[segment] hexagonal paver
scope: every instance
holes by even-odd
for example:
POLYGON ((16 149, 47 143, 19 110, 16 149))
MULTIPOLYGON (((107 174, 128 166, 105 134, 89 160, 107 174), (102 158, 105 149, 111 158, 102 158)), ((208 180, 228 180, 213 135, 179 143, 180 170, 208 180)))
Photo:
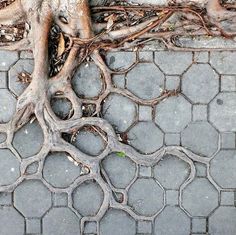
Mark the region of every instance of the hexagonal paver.
POLYGON ((154 230, 155 234, 176 235, 189 235, 190 233, 190 219, 180 208, 167 206, 161 213, 161 214, 156 217, 155 221, 154 230))
POLYGON ((193 182, 192 182, 183 190, 182 197, 182 204, 185 209, 193 216, 208 216, 218 205, 218 193, 214 186, 206 179, 204 178, 195 178, 193 182))
POLYGON ((77 187, 73 192, 72 199, 73 197, 73 206, 81 215, 86 216, 95 216, 99 210, 102 204, 103 200, 104 194, 101 188, 96 182, 90 181, 86 181, 77 187))
POLYGON ((16 52, 4 51, 0 51, 0 71, 5 71, 9 70, 10 66, 14 64, 18 59, 18 53, 16 52))
POLYGON ((177 96, 175 97, 170 97, 167 99, 163 101, 156 106, 156 111, 155 122, 166 132, 178 132, 182 131, 185 126, 191 121, 191 109, 192 105, 182 96, 177 96))
POLYGON ((154 168, 154 177, 160 182, 163 187, 170 189, 179 189, 179 188, 187 179, 190 173, 190 168, 188 164, 174 155, 170 155, 168 154, 163 157, 154 168))
POLYGON ((136 225, 135 220, 131 217, 125 212, 120 210, 115 209, 111 209, 106 212, 105 216, 101 219, 100 224, 100 234, 103 235, 112 235, 110 234, 117 235, 135 235, 136 233, 136 225))
POLYGON ((236 233, 236 228, 235 224, 236 216, 236 208, 234 207, 229 207, 221 206, 210 216, 209 221, 209 233, 215 235, 220 235, 224 234, 231 235, 235 235, 236 233))
POLYGON ((49 211, 45 216, 42 221, 43 227, 43 234, 46 235, 63 235, 67 234, 74 235, 80 235, 80 222, 79 218, 68 208, 66 207, 63 207, 59 208, 54 208, 49 211))
POLYGON ((26 217, 41 217, 51 206, 51 194, 47 187, 39 180, 25 180, 18 186, 17 187, 14 192, 14 203, 16 208, 26 217))
POLYGON ((24 225, 24 219, 20 214, 20 213, 16 211, 13 207, 0 207, 0 229, 1 227, 0 234, 3 235, 22 235, 26 234, 24 232, 25 223, 24 225))
POLYGON ((191 65, 192 61, 192 53, 190 52, 176 52, 174 53, 170 51, 157 51, 159 52, 155 52, 155 63, 163 70, 165 74, 174 75, 179 75, 181 74, 191 65))
POLYGON ((102 113, 104 118, 110 122, 115 128, 117 130, 123 132, 134 122, 136 116, 137 108, 135 104, 129 99, 121 95, 113 94, 112 94, 104 101, 102 113))
POLYGON ((12 95, 7 89, 0 89, 0 123, 5 123, 11 120, 12 117, 15 112, 16 106, 16 100, 12 95))
POLYGON ((236 151, 234 150, 221 150, 213 159, 210 164, 210 173, 214 180, 223 188, 236 188, 236 173, 235 169, 236 165, 236 151))
POLYGON ((158 212, 162 207, 164 202, 164 194, 162 189, 161 188, 154 179, 150 178, 140 178, 135 181, 135 182, 130 188, 128 192, 128 204, 133 210, 139 214, 147 216, 151 216, 158 212))
POLYGON ((28 123, 15 133, 13 140, 13 145, 18 152, 21 156, 22 158, 26 158, 34 155, 38 153, 40 150, 43 144, 44 138, 42 129, 37 121, 32 122, 34 123, 28 123), (34 137, 37 136, 37 138, 34 137))
POLYGON ((9 71, 9 87, 10 89, 15 95, 20 96, 26 88, 29 85, 26 83, 20 82, 18 77, 19 73, 26 72, 30 74, 32 74, 34 66, 34 61, 30 59, 20 59, 9 71))
POLYGON ((61 188, 65 188, 67 187, 74 182, 76 178, 80 176, 81 171, 81 167, 77 166, 72 162, 68 160, 69 155, 63 152, 54 153, 50 153, 47 157, 44 164, 43 172, 43 176, 45 180, 53 186, 56 187, 61 188))
POLYGON ((182 83, 182 92, 194 103, 207 103, 215 97, 215 96, 219 91, 219 77, 215 71, 214 71, 210 65, 206 64, 193 64, 183 76, 182 83))
POLYGON ((133 69, 128 73, 126 78, 127 80, 127 89, 128 89, 133 93, 139 97, 143 99, 152 99, 157 97, 160 96, 164 88, 164 76, 162 72, 160 71, 158 67, 153 64, 146 63, 140 63, 133 69), (152 71, 151 73, 149 72, 152 71))
POLYGON ((210 103, 209 108, 209 119, 219 131, 224 132, 230 131, 231 132, 235 132, 236 130, 236 94, 232 92, 228 92, 226 93, 221 93, 216 96, 214 100, 210 103))
POLYGON ((7 149, 0 149, 0 186, 9 185, 15 182, 20 176, 20 163, 11 151, 7 149))
POLYGON ((53 98, 51 101, 51 105, 52 109, 57 116, 61 119, 63 120, 68 119, 68 118, 71 114, 72 108, 72 104, 68 99, 64 98, 53 98))
POLYGON ((212 156, 217 150, 218 148, 219 135, 215 128, 207 122, 192 122, 181 134, 182 146, 189 148, 192 151, 198 154, 208 157, 212 156))
POLYGON ((101 78, 101 73, 98 67, 93 63, 88 63, 90 64, 82 64, 79 68, 74 77, 72 80, 72 86, 76 94, 81 97, 92 98, 98 96, 102 90, 103 84, 101 78))
POLYGON ((134 162, 129 159, 131 158, 125 157, 120 157, 115 153, 113 153, 109 155, 103 160, 102 165, 106 172, 112 184, 117 188, 123 188, 127 187, 134 177, 135 177, 136 167, 134 162))

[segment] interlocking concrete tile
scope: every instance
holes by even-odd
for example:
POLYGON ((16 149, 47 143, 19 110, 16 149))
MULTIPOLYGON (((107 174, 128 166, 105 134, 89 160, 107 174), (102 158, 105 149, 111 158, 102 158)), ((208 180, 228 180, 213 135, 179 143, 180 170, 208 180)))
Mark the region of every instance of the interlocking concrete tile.
POLYGON ((33 58, 33 53, 30 51, 21 51, 20 54, 20 58, 23 59, 33 59, 34 57, 33 58))
POLYGON ((195 163, 196 171, 196 176, 199 177, 206 177, 207 175, 207 170, 206 165, 205 165, 201 163, 195 163))
POLYGON ((166 133, 165 136, 165 143, 167 146, 170 145, 180 145, 180 134, 178 133, 166 133))
POLYGON ((3 206, 7 205, 10 206, 12 203, 12 193, 2 192, 0 192, 0 204, 1 206, 5 205, 3 206))
POLYGON ((142 51, 140 52, 139 53, 139 60, 142 62, 153 62, 153 52, 151 51, 142 51))
POLYGON ((206 104, 216 96, 216 95, 219 91, 219 77, 215 71, 207 64, 193 64, 183 76, 182 81, 182 92, 194 103, 202 103, 206 104))
POLYGON ((224 75, 222 75, 221 78, 221 91, 236 91, 236 76, 224 75))
POLYGON ((39 167, 39 163, 36 161, 34 162, 29 165, 28 164, 28 168, 27 166, 25 173, 26 171, 26 174, 31 175, 37 173, 39 167))
POLYGON ((175 207, 167 206, 161 213, 161 214, 156 217, 155 221, 154 230, 154 234, 158 234, 179 235, 189 235, 190 233, 190 219, 179 207, 175 207))
POLYGON ((51 193, 47 187, 39 180, 25 180, 15 189, 14 194, 14 204, 17 209, 26 217, 41 217, 51 206, 51 193))
POLYGON ((135 182, 130 188, 128 192, 128 205, 138 214, 148 216, 152 216, 158 212, 163 206, 164 200, 164 193, 162 189, 157 183, 154 179, 140 178, 135 181, 135 182))
POLYGON ((7 89, 0 89, 0 123, 5 123, 10 121, 13 116, 14 113, 16 108, 16 100, 12 95, 7 89))
POLYGON ((141 152, 145 154, 153 153, 163 146, 163 142, 164 136, 163 132, 152 122, 140 122, 134 126, 128 133, 128 139, 130 144, 135 148, 141 152))
POLYGON ((214 180, 223 188, 236 188, 236 173, 235 169, 236 165, 236 151, 234 150, 221 150, 213 159, 210 163, 210 173, 214 180))
POLYGON ((14 154, 8 149, 0 149, 0 186, 4 186, 12 184, 20 177, 20 163, 14 154))
POLYGON ((176 190, 166 190, 166 204, 168 205, 175 206, 173 205, 178 205, 179 203, 179 198, 178 200, 179 194, 180 193, 176 190))
POLYGON ((236 142, 235 133, 230 132, 226 132, 224 133, 220 133, 221 135, 221 148, 224 149, 234 149, 235 147, 236 142))
POLYGON ((84 233, 87 234, 97 234, 97 222, 93 221, 88 221, 90 222, 86 222, 84 228, 84 233))
POLYGON ((195 178, 191 183, 184 188, 182 195, 182 204, 185 209, 193 216, 208 216, 218 205, 218 196, 219 198, 218 192, 216 189, 207 179, 203 178, 195 178))
POLYGON ((13 207, 0 207, 0 229, 1 227, 0 234, 3 235, 23 235, 24 233, 24 219, 20 213, 16 211, 13 207))
POLYGON ((112 153, 105 158, 102 163, 102 166, 105 170, 110 180, 114 187, 119 188, 126 188, 135 176, 136 168, 136 166, 134 162, 130 160, 130 158, 126 156, 127 157, 119 157, 116 153, 112 153))
POLYGON ((221 198, 220 204, 226 206, 234 206, 235 202, 235 192, 233 191, 221 191, 221 192, 220 196, 221 194, 220 200, 221 198))
POLYGON ((208 157, 212 156, 217 150, 218 149, 219 135, 215 128, 207 122, 203 121, 205 122, 194 122, 188 125, 188 126, 181 134, 181 136, 182 146, 186 147, 195 153, 208 157))
POLYGON ((141 166, 139 168, 139 176, 144 177, 151 177, 152 175, 152 168, 151 167, 141 166))
POLYGON ((68 118, 71 113, 72 108, 72 104, 68 99, 64 98, 53 98, 51 101, 51 107, 54 112, 59 118, 63 120, 68 119, 68 118))
POLYGON ((17 52, 9 51, 0 51, 0 71, 5 71, 9 70, 10 66, 14 64, 18 59, 18 54, 17 52))
POLYGON ((69 208, 65 207, 61 207, 59 208, 54 208, 49 211, 44 217, 42 222, 43 226, 43 235, 63 235, 67 234, 74 235, 80 235, 80 221, 78 217, 69 208))
POLYGON ((7 86, 7 73, 5 72, 0 72, 0 89, 4 89, 5 88, 6 90, 7 86))
POLYGON ((80 97, 92 98, 96 97, 101 93, 103 85, 103 83, 101 79, 101 72, 97 66, 93 63, 85 64, 84 62, 79 68, 75 74, 72 80, 72 86, 76 94, 80 97))
POLYGON ((124 90, 125 86, 125 76, 123 75, 118 74, 114 74, 112 77, 112 81, 114 86, 119 88, 123 88, 124 90))
POLYGON ((160 96, 164 89, 164 75, 156 65, 152 63, 140 63, 134 67, 127 75, 126 78, 127 82, 126 86, 128 90, 129 90, 140 98, 145 99, 153 99, 160 96), (152 71, 151 73, 149 72, 152 71))
POLYGON ((160 127, 160 128, 166 132, 179 132, 183 130, 191 120, 191 105, 183 96, 179 95, 180 96, 174 97, 172 96, 161 102, 156 106, 156 112, 155 121, 160 127))
POLYGON ((143 234, 151 234, 152 232, 152 225, 151 221, 138 221, 137 228, 137 232, 143 234))
POLYGON ((61 207, 59 206, 64 206, 66 207, 68 203, 68 194, 66 193, 54 193, 53 196, 53 203, 54 207, 58 206, 61 207))
POLYGON ((140 105, 139 108, 139 121, 151 121, 152 119, 152 107, 148 106, 146 106, 140 105))
POLYGON ((9 88, 15 95, 20 96, 26 88, 29 85, 26 83, 20 82, 18 77, 19 73, 26 72, 30 74, 32 74, 34 65, 34 61, 30 59, 20 59, 9 71, 9 88))
POLYGON ((187 179, 190 173, 190 168, 188 164, 174 155, 170 155, 168 154, 163 157, 157 164, 154 168, 154 177, 160 182, 162 186, 168 189, 179 189, 179 188, 187 179))
POLYGON ((155 52, 155 57, 154 55, 155 61, 155 63, 163 70, 165 74, 172 75, 179 75, 181 74, 191 65, 192 61, 192 52, 177 52, 173 53, 170 51, 157 51, 159 52, 155 52))
POLYGON ((205 51, 197 51, 199 52, 194 52, 194 62, 199 63, 208 63, 209 59, 209 52, 205 51))
POLYGON ((6 141, 7 137, 6 133, 1 133, 0 131, 0 143, 4 143, 2 142, 6 141))
POLYGON ((136 233, 136 224, 134 219, 128 215, 125 211, 114 209, 110 209, 106 212, 105 216, 101 219, 100 224, 100 234, 105 235, 131 235, 135 235, 136 233))
POLYGON ((79 177, 81 172, 81 167, 77 166, 72 162, 68 159, 69 155, 64 152, 53 152, 48 155, 45 161, 43 169, 43 176, 46 181, 53 186, 59 188, 65 188, 67 187, 75 181, 75 179, 79 177))
POLYGON ((193 121, 200 121, 207 120, 207 105, 193 105, 193 121))
POLYGON ((13 140, 13 145, 18 152, 21 156, 23 158, 27 158, 36 154, 39 152, 43 145, 44 139, 43 133, 42 129, 37 121, 32 122, 34 123, 28 123, 25 125, 15 133, 13 140), (37 138, 34 137, 37 136, 37 138))
POLYGON ((29 234, 40 234, 41 232, 41 220, 39 219, 26 219, 26 233, 29 234))
POLYGON ((236 219, 236 208, 234 207, 229 207, 221 206, 210 216, 209 221, 209 233, 215 235, 221 235, 223 234, 232 235, 236 234, 235 217, 236 219))
POLYGON ((166 82, 165 89, 168 90, 175 90, 179 89, 180 85, 180 77, 178 76, 166 76, 166 82))
POLYGON ((197 233, 206 233, 207 225, 207 223, 206 218, 193 218, 192 221, 192 232, 197 233))
POLYGON ((102 204, 104 196, 104 194, 101 188, 96 182, 90 181, 85 181, 85 182, 78 186, 73 192, 72 196, 73 202, 73 206, 81 215, 86 216, 95 216, 99 210, 102 204))
POLYGON ((103 105, 103 108, 102 113, 103 117, 111 123, 117 131, 123 132, 127 130, 135 120, 137 111, 137 108, 135 104, 129 99, 121 95, 114 94, 110 94, 103 105))

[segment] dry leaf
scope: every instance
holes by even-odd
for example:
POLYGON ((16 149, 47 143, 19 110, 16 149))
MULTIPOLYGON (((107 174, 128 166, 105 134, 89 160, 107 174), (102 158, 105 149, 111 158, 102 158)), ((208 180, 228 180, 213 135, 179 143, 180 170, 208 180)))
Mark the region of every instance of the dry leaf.
POLYGON ((63 53, 65 50, 65 42, 64 37, 62 33, 60 33, 59 43, 58 44, 57 57, 60 57, 63 53))

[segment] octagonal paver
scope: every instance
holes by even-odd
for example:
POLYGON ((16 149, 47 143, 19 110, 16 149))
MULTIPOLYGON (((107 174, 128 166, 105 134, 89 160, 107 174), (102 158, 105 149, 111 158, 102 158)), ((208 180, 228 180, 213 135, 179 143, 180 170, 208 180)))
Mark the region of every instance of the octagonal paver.
POLYGON ((98 67, 93 63, 85 64, 84 62, 79 68, 75 74, 72 80, 72 86, 76 94, 80 97, 92 98, 98 96, 102 90, 103 84, 102 80, 101 79, 101 73, 98 67))
POLYGON ((136 227, 135 220, 131 217, 125 212, 120 210, 115 209, 111 209, 106 212, 105 216, 101 219, 100 224, 100 234, 103 235, 112 235, 110 234, 117 235, 135 235, 136 233, 136 227))
POLYGON ((161 102, 156 106, 156 110, 155 121, 165 132, 178 132, 182 131, 191 120, 191 109, 192 105, 182 96, 178 96, 174 97, 170 97, 165 100, 161 102))
POLYGON ((123 132, 126 131, 127 128, 131 126, 131 125, 134 121, 136 116, 137 108, 135 104, 129 99, 121 95, 113 94, 112 94, 104 101, 102 113, 103 117, 107 120, 114 126, 116 130, 123 132))
POLYGON ((0 207, 0 234, 3 235, 22 235, 26 234, 24 232, 25 223, 24 225, 24 219, 20 214, 20 213, 16 211, 13 207, 0 207))
POLYGON ((73 206, 81 215, 86 216, 95 216, 98 212, 102 204, 103 200, 104 194, 101 188, 96 182, 91 181, 87 181, 79 185, 73 192, 73 196, 72 194, 73 200, 73 206))
POLYGON ((72 108, 72 104, 68 99, 64 98, 53 98, 51 101, 51 105, 52 109, 56 115, 58 117, 63 120, 68 119, 68 118, 71 114, 72 108))
POLYGON ((44 164, 43 172, 43 176, 46 181, 50 184, 55 187, 61 188, 65 188, 67 187, 74 182, 76 178, 80 176, 81 171, 81 167, 77 166, 67 158, 70 156, 64 152, 56 152, 58 153, 53 152, 55 153, 50 153, 47 157, 44 164))
POLYGON ((133 93, 139 97, 143 99, 152 99, 157 97, 160 96, 164 88, 164 74, 160 71, 158 67, 153 64, 147 63, 139 63, 137 66, 128 73, 126 78, 127 80, 127 89, 128 89, 133 93), (151 73, 149 72, 152 71, 151 73))
POLYGON ((189 235, 190 233, 190 218, 178 207, 173 207, 167 206, 161 213, 161 214, 156 217, 155 222, 154 228, 154 232, 156 235, 160 234, 171 235, 189 235))
POLYGON ((130 187, 128 194, 128 204, 136 213, 147 216, 152 216, 158 212, 162 207, 164 202, 164 192, 154 179, 150 178, 151 179, 145 178, 141 178, 136 180, 134 184, 130 187))
POLYGON ((44 217, 42 221, 43 227, 43 234, 46 235, 66 235, 64 234, 73 235, 80 235, 80 221, 78 217, 69 208, 65 207, 60 207, 62 208, 54 208, 49 211, 44 217))
POLYGON ((182 83, 182 92, 194 103, 207 103, 215 97, 215 96, 219 91, 219 77, 215 71, 214 71, 210 65, 206 64, 193 64, 187 71, 183 76, 182 83))
POLYGON ((32 74, 34 65, 34 61, 30 59, 21 59, 17 61, 17 62, 9 71, 9 87, 10 89, 15 95, 20 96, 26 88, 29 85, 26 83, 20 82, 18 77, 19 73, 24 72, 28 72, 26 73, 32 74))
POLYGON ((15 112, 16 106, 16 100, 12 95, 7 89, 0 89, 0 123, 5 123, 11 120, 12 117, 15 112))
POLYGON ((5 71, 9 70, 10 66, 14 64, 18 59, 18 53, 16 52, 6 51, 2 50, 1 52, 0 50, 0 71, 5 71))
POLYGON ((106 172, 112 184, 117 188, 126 188, 135 176, 136 168, 136 166, 134 162, 129 159, 131 158, 125 157, 120 157, 115 153, 113 153, 109 155, 103 160, 102 165, 106 172))
POLYGON ((224 132, 230 131, 231 132, 236 131, 236 94, 232 92, 229 92, 225 93, 221 93, 216 96, 214 100, 210 103, 209 108, 209 119, 218 130, 224 132))
POLYGON ((17 187, 14 192, 14 203, 16 208, 26 217, 41 217, 51 206, 51 194, 47 187, 39 180, 25 180, 18 186, 17 187))
POLYGON ((9 185, 15 182, 20 176, 20 163, 18 160, 10 150, 6 149, 0 149, 0 186, 9 185))
POLYGON ((206 179, 204 178, 196 178, 185 188, 184 189, 182 195, 182 204, 185 209, 193 216, 208 216, 218 205, 218 193, 214 186, 206 179))
POLYGON ((15 133, 13 140, 13 145, 18 152, 21 156, 22 158, 26 158, 34 155, 38 153, 42 147, 44 139, 43 133, 42 129, 37 121, 32 122, 34 123, 28 123, 25 125, 15 133), (34 137, 37 136, 37 138, 34 137))
POLYGON ((163 146, 163 140, 164 136, 162 131, 152 122, 138 122, 128 133, 128 139, 130 144, 135 148, 141 152, 145 154, 149 154, 154 152, 156 151, 163 146))
POLYGON ((161 69, 165 74, 172 75, 179 75, 181 74, 191 65, 192 61, 192 53, 190 52, 176 52, 174 53, 170 51, 157 51, 159 52, 155 52, 155 62, 161 69))
POLYGON ((205 122, 194 122, 190 124, 189 125, 181 134, 182 146, 189 148, 192 151, 198 154, 208 157, 212 156, 217 150, 218 148, 219 135, 215 128, 207 122, 203 121, 205 122))
POLYGON ((177 157, 173 155, 168 155, 163 156, 162 160, 158 162, 158 163, 154 168, 154 177, 160 182, 162 186, 168 189, 179 189, 179 188, 187 179, 190 173, 190 166, 185 162, 177 157))

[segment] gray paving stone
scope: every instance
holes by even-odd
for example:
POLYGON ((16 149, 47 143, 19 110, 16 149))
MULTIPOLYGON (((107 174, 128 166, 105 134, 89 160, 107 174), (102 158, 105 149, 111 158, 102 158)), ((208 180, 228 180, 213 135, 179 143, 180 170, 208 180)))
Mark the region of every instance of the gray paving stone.
POLYGON ((28 84, 20 82, 18 77, 19 73, 24 72, 28 72, 26 73, 32 74, 34 65, 34 61, 30 59, 21 59, 17 61, 17 62, 9 71, 9 88, 15 95, 20 96, 26 88, 28 85, 28 84))
POLYGON ((168 235, 189 235, 190 233, 190 220, 189 218, 180 208, 176 207, 167 206, 161 213, 160 215, 156 217, 155 221, 154 230, 154 234, 159 235, 163 234, 168 235))
POLYGON ((137 232, 140 233, 147 234, 147 233, 149 234, 150 233, 151 235, 152 231, 152 225, 151 221, 138 221, 137 228, 137 232))
POLYGON ((4 143, 2 142, 6 141, 7 137, 6 133, 1 133, 0 131, 0 143, 4 143))
POLYGON ((178 76, 166 76, 166 82, 165 89, 168 90, 175 90, 179 89, 180 85, 180 77, 178 76))
POLYGON ((234 149, 235 147, 236 142, 235 133, 229 132, 224 132, 226 133, 221 133, 221 148, 224 149, 234 149))
POLYGON ((61 207, 59 206, 64 206, 66 207, 68 203, 68 194, 66 193, 54 193, 53 196, 53 205, 56 207, 57 206, 61 207))
POLYGON ((153 99, 160 96, 162 92, 164 89, 164 75, 155 64, 147 63, 140 63, 137 65, 127 74, 126 79, 127 83, 126 86, 128 90, 129 90, 140 98, 145 99, 153 99), (149 72, 152 71, 152 73, 149 72))
POLYGON ((215 71, 207 64, 193 64, 183 76, 182 83, 182 92, 194 103, 203 103, 205 104, 215 97, 219 90, 219 77, 215 71))
POLYGON ((11 206, 12 202, 12 193, 2 192, 0 192, 0 205, 3 206, 7 206, 5 205, 10 206, 11 206))
POLYGON ((60 207, 62 208, 54 208, 49 211, 45 216, 42 221, 43 225, 43 235, 63 235, 67 234, 74 235, 80 235, 80 223, 79 219, 69 208, 65 207, 60 207))
POLYGON ((51 206, 51 193, 47 187, 39 180, 25 180, 18 186, 17 187, 14 192, 14 204, 17 209, 26 217, 41 217, 51 206))
POLYGON ((0 72, 0 89, 8 88, 7 87, 7 73, 5 72, 0 72))
POLYGON ((24 218, 12 207, 0 207, 0 229, 1 227, 0 234, 3 235, 24 235, 24 218))
POLYGON ((72 80, 72 86, 74 90, 79 97, 83 97, 90 98, 96 97, 101 93, 102 89, 103 83, 101 79, 101 73, 97 66, 93 63, 85 64, 84 62, 79 68, 75 74, 72 80))
POLYGON ((179 75, 183 73, 192 63, 192 53, 190 52, 177 52, 173 53, 169 51, 157 51, 159 52, 155 52, 155 63, 163 70, 165 74, 172 75, 179 75))
POLYGON ((207 105, 193 105, 193 121, 200 121, 207 120, 207 105))
POLYGON ((87 234, 97 234, 97 222, 93 221, 90 221, 85 223, 84 232, 87 234))
POLYGON ((139 60, 142 62, 153 62, 153 52, 151 51, 142 51, 140 52, 139 53, 139 60))
POLYGON ((154 168, 154 177, 160 182, 162 186, 168 189, 179 189, 179 188, 187 179, 190 173, 190 168, 188 164, 174 155, 165 155, 158 163, 154 168))
POLYGON ((112 76, 112 81, 114 86, 119 88, 123 88, 124 90, 125 86, 125 77, 124 75, 116 74, 112 76))
POLYGON ((236 173, 235 169, 236 163, 236 151, 234 150, 221 150, 213 159, 210 164, 210 173, 214 180, 223 188, 236 188, 236 173))
POLYGON ((41 232, 41 220, 39 219, 27 219, 26 222, 26 230, 27 234, 40 234, 41 232))
POLYGON ((208 216, 218 205, 218 193, 216 189, 214 187, 207 179, 203 178, 195 178, 191 183, 184 188, 182 195, 182 204, 185 209, 193 216, 208 216))
POLYGON ((167 146, 170 145, 180 145, 180 134, 176 133, 166 133, 165 136, 165 143, 167 146))
POLYGON ((179 192, 176 190, 166 190, 166 204, 168 205, 175 206, 173 205, 178 205, 179 203, 178 196, 179 198, 179 192))
POLYGON ((130 144, 135 148, 141 152, 145 154, 152 153, 156 151, 163 146, 163 142, 164 136, 161 130, 152 122, 140 122, 134 126, 128 133, 128 139, 130 144))
POLYGON ((25 125, 15 133, 13 140, 13 145, 18 152, 21 156, 23 158, 27 158, 34 155, 38 153, 42 147, 44 140, 43 133, 42 129, 37 121, 32 122, 34 123, 28 123, 25 125), (37 138, 34 137, 37 136, 37 138))
POLYGON ((201 63, 208 63, 209 59, 209 52, 205 51, 197 51, 199 52, 194 52, 194 62, 201 63))
POLYGON ((221 205, 230 206, 234 206, 235 202, 235 192, 233 191, 221 191, 221 199, 220 203, 221 205))
POLYGON ((208 157, 212 156, 217 150, 218 148, 219 135, 215 128, 207 122, 192 122, 181 134, 181 136, 182 146, 186 147, 195 153, 208 157))
POLYGON ((59 118, 63 120, 68 119, 69 116, 71 112, 72 108, 72 104, 68 99, 62 98, 53 98, 51 101, 51 107, 54 112, 59 118))
POLYGON ((222 75, 221 78, 221 91, 236 91, 236 76, 224 75, 222 75))
POLYGON ((205 218, 193 218, 192 221, 192 232, 197 233, 206 233, 207 223, 205 218))
POLYGON ((39 167, 39 163, 37 161, 35 162, 34 162, 27 167, 26 170, 26 174, 31 175, 37 173, 39 167))
POLYGON ((201 163, 195 163, 196 171, 196 176, 199 177, 206 177, 207 175, 207 170, 206 165, 205 165, 201 163))
POLYGON ((9 70, 10 66, 14 64, 18 59, 18 54, 17 52, 5 51, 0 51, 0 71, 5 71, 9 70))
POLYGON ((222 206, 218 208, 209 219, 209 233, 215 235, 221 235, 223 234, 232 235, 236 234, 236 228, 235 224, 236 214, 236 208, 234 207, 222 207, 222 206))
POLYGON ((77 166, 67 158, 70 156, 64 152, 56 152, 58 153, 53 152, 55 153, 50 153, 47 157, 44 164, 43 172, 43 176, 46 181, 53 186, 59 188, 65 188, 67 187, 75 181, 75 179, 79 177, 81 172, 81 167, 77 166))
POLYGON ((25 59, 33 59, 34 57, 33 58, 33 53, 30 51, 21 51, 20 54, 20 58, 25 59))
POLYGON ((103 117, 107 120, 114 126, 117 131, 121 131, 122 132, 126 131, 128 127, 130 127, 133 122, 135 121, 137 109, 136 105, 129 99, 121 95, 113 94, 112 94, 108 96, 108 98, 104 101, 106 101, 103 105, 103 109, 102 111, 103 117))
POLYGON ((16 104, 16 100, 12 95, 7 89, 0 89, 0 123, 5 123, 11 120, 12 117, 15 112, 16 104))
POLYGON ((4 186, 12 184, 20 177, 20 163, 18 160, 10 150, 6 149, 0 149, 0 186, 4 186))
POLYGON ((105 215, 100 222, 100 234, 103 235, 112 235, 110 234, 117 235, 135 235, 136 233, 136 227, 135 220, 131 217, 125 212, 121 210, 113 209, 109 209, 106 213, 105 215))
POLYGON ((111 182, 116 188, 126 188, 135 176, 136 168, 136 166, 134 162, 129 159, 131 158, 125 157, 120 157, 115 153, 109 155, 103 160, 102 165, 108 175, 111 182))
POLYGON ((146 106, 140 105, 139 108, 139 121, 151 121, 152 119, 152 107, 148 106, 146 106))
POLYGON ((130 188, 128 192, 128 205, 137 213, 141 215, 150 216, 151 216, 157 213, 163 206, 164 198, 163 191, 161 188, 154 179, 139 178, 135 182, 130 188))
POLYGON ((139 168, 139 176, 144 177, 151 177, 152 175, 152 168, 151 167, 141 166, 139 168))
POLYGON ((155 121, 160 127, 160 128, 166 132, 178 132, 182 131, 187 124, 191 121, 191 105, 184 97, 180 95, 181 96, 173 97, 173 96, 168 98, 160 103, 156 106, 156 112, 155 121))
POLYGON ((73 206, 81 215, 86 216, 95 216, 99 210, 100 206, 102 205, 104 194, 101 188, 97 183, 90 181, 86 181, 77 187, 73 192, 72 199, 73 197, 73 206))

